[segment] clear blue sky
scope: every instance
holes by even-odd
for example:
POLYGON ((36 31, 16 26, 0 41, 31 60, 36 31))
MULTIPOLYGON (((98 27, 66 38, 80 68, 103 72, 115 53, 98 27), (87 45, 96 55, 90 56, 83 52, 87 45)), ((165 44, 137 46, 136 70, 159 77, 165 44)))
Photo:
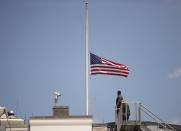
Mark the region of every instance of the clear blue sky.
MULTIPOLYGON (((106 76, 100 75, 91 77, 90 98, 91 112, 95 121, 114 121, 114 109, 116 93, 118 89, 122 90, 125 101, 140 101, 161 117, 169 122, 181 123, 181 60, 181 0, 89 0, 89 10, 90 48, 92 52, 98 55, 127 65, 130 70, 130 74, 128 78, 112 76, 106 76)), ((53 102, 53 91, 61 91, 63 95, 60 101, 61 105, 66 105, 70 106, 70 113, 73 115, 80 115, 85 113, 85 54, 84 31, 85 13, 83 0, 1 0, 0 3, 0 105, 4 105, 9 109, 15 110, 18 116, 43 115, 50 115, 53 102)))

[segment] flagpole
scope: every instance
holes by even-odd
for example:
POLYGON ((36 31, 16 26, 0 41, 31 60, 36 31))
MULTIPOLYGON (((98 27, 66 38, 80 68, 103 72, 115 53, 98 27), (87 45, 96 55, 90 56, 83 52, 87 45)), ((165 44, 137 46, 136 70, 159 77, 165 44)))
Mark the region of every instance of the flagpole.
POLYGON ((90 61, 89 46, 89 42, 88 37, 89 39, 88 30, 88 0, 85 0, 85 41, 86 53, 85 51, 86 55, 86 79, 85 86, 86 100, 86 115, 89 115, 89 73, 90 73, 89 71, 90 67, 89 69, 90 61))

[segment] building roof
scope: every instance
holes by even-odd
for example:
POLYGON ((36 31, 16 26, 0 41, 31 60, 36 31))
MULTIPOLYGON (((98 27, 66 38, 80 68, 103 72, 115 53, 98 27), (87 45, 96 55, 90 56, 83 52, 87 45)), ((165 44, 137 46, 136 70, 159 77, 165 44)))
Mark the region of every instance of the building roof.
POLYGON ((81 115, 79 116, 71 116, 60 118, 56 118, 52 116, 34 116, 30 117, 30 120, 43 119, 43 120, 50 119, 79 119, 77 118, 85 119, 92 118, 92 116, 89 116, 81 115))

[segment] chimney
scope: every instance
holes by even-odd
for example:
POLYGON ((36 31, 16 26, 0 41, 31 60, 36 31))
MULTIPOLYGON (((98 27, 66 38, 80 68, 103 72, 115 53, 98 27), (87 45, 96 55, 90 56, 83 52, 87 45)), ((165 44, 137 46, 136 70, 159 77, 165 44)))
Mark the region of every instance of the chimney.
POLYGON ((69 117, 69 107, 67 106, 53 106, 53 117, 56 118, 64 118, 69 117))

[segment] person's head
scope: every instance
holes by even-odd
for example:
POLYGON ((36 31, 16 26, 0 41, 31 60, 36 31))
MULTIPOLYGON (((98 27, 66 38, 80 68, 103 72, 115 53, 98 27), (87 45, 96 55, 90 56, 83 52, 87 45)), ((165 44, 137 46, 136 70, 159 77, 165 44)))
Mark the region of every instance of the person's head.
POLYGON ((121 95, 121 91, 119 89, 117 92, 118 97, 119 96, 121 95))

